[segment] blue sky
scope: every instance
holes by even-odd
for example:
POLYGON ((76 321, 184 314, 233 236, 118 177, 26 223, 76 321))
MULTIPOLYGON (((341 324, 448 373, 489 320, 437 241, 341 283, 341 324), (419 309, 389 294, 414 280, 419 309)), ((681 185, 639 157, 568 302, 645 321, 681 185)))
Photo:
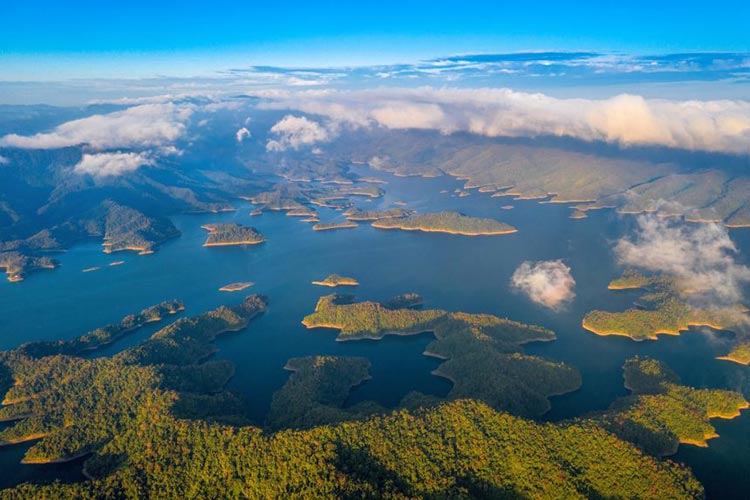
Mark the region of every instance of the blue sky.
POLYGON ((7 1, 0 9, 0 79, 38 79, 159 74, 188 75, 259 64, 315 66, 361 65, 410 61, 459 53, 506 52, 529 50, 589 50, 635 54, 692 51, 750 51, 750 2, 608 2, 515 2, 505 5, 501 2, 418 2, 382 0, 377 2, 253 2, 214 0, 210 2, 134 0, 126 2, 44 0, 33 2, 7 1))

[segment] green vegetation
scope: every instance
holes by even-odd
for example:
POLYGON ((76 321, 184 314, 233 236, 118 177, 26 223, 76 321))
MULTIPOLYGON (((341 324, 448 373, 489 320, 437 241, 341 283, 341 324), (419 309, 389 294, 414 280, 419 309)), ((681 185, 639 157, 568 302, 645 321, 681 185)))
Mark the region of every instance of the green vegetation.
POLYGON ((293 372, 286 384, 274 394, 266 424, 270 429, 295 428, 304 428, 350 420, 377 412, 383 413, 384 409, 373 403, 362 403, 346 410, 342 408, 351 389, 370 378, 368 373, 370 364, 365 358, 353 357, 313 356, 290 359, 285 368, 293 372))
POLYGON ((423 298, 419 294, 413 293, 408 293, 395 296, 382 303, 383 307, 390 309, 417 308, 424 304, 423 298))
MULTIPOLYGON (((654 430, 657 437, 674 428, 687 443, 693 430, 706 430, 686 419, 689 414, 726 415, 745 404, 740 396, 726 391, 702 391, 677 385, 677 377, 657 361, 634 359, 625 366, 626 383, 635 393, 629 398, 669 398, 674 403, 656 408, 645 403, 617 404, 607 414, 588 419, 542 424, 498 412, 478 401, 460 400, 439 404, 434 398, 411 392, 401 403, 412 411, 398 410, 387 415, 384 409, 369 402, 343 408, 350 389, 368 378, 369 363, 366 359, 320 356, 291 359, 286 367, 293 372, 284 387, 275 394, 267 422, 272 433, 245 424, 242 402, 222 388, 234 370, 224 361, 201 361, 211 349, 210 344, 220 332, 242 328, 266 306, 265 298, 253 295, 237 306, 220 308, 193 318, 182 319, 154 334, 151 339, 112 358, 87 359, 65 355, 30 357, 21 349, 0 354, 0 365, 11 384, 0 418, 16 422, 0 434, 5 443, 37 438, 24 460, 36 464, 91 454, 84 466, 90 479, 80 483, 26 484, 0 492, 2 498, 323 498, 561 498, 703 498, 703 489, 686 467, 651 457, 621 438, 638 424, 654 430)), ((492 316, 442 313, 448 330, 469 329, 480 342, 516 342, 545 334, 542 329, 525 332, 492 316)), ((508 359, 494 359, 509 374, 528 361, 517 352, 508 359)), ((559 378, 528 363, 528 378, 559 378)), ((479 356, 493 352, 475 345, 468 350, 479 356)), ((641 434, 630 435, 638 445, 647 448, 641 434)), ((405 311, 390 311, 396 318, 405 311)), ((498 376, 490 372, 484 382, 498 376)), ((397 322, 383 318, 382 324, 397 322)))
POLYGON ((315 285, 330 287, 345 286, 355 286, 360 284, 356 279, 350 277, 346 277, 335 274, 331 274, 322 280, 316 280, 311 283, 315 285))
POLYGON ((584 328, 599 335, 623 335, 638 341, 646 339, 656 339, 659 334, 677 335, 691 326, 706 326, 716 329, 729 329, 736 325, 739 316, 744 314, 741 308, 697 308, 692 306, 683 298, 676 282, 671 278, 663 276, 644 276, 630 271, 621 278, 613 281, 609 285, 610 289, 644 288, 648 291, 639 300, 639 307, 620 312, 592 311, 585 316, 582 323, 584 328))
POLYGON ((434 373, 448 378, 455 384, 448 397, 454 399, 469 397, 482 400, 496 408, 527 416, 538 416, 549 410, 548 396, 569 392, 579 387, 581 382, 578 372, 565 364, 549 362, 540 358, 521 354, 520 346, 526 342, 551 340, 555 337, 552 331, 485 314, 452 313, 440 310, 391 309, 377 302, 351 303, 351 297, 330 295, 319 299, 314 313, 304 318, 303 324, 309 328, 325 327, 340 329, 338 340, 379 339, 388 334, 410 335, 422 332, 432 332, 436 339, 427 346, 425 354, 447 360, 434 373))
POLYGON ((213 246, 243 245, 249 245, 261 243, 265 241, 265 237, 252 227, 248 227, 233 223, 227 223, 223 224, 212 224, 201 226, 209 232, 207 239, 204 245, 208 247, 213 246))
POLYGON ((317 223, 312 226, 312 230, 319 231, 334 230, 339 229, 354 228, 359 227, 357 223, 350 221, 341 222, 323 223, 317 223))
POLYGON ((748 403, 739 392, 715 389, 697 389, 679 385, 679 377, 661 362, 653 359, 636 357, 628 360, 624 367, 625 386, 633 393, 616 401, 600 419, 604 427, 622 438, 638 445, 651 454, 665 455, 675 453, 679 443, 707 446, 706 440, 719 436, 709 422, 711 418, 733 418, 739 415, 739 410, 748 407, 748 403))
MULTIPOLYGON (((171 412, 181 416, 227 421, 241 421, 241 406, 236 398, 221 390, 232 373, 232 365, 221 361, 201 362, 216 349, 211 344, 216 336, 223 332, 243 329, 253 317, 265 310, 266 300, 259 296, 250 296, 237 306, 222 307, 193 318, 181 319, 154 334, 150 339, 111 358, 88 359, 60 354, 38 357, 29 356, 24 348, 1 353, 0 360, 4 375, 4 385, 10 385, 0 412, 0 420, 15 421, 13 425, 0 431, 0 443, 11 443, 39 439, 26 453, 24 461, 34 463, 64 461, 105 448, 129 431, 139 432, 144 422, 149 423, 171 412)), ((121 466, 125 457, 121 452, 113 453, 109 451, 95 456, 87 462, 87 472, 94 477, 106 474, 121 466)))
POLYGON ((149 217, 131 208, 113 203, 105 204, 106 215, 103 222, 103 244, 105 253, 111 253, 126 250, 137 251, 141 254, 152 253, 157 246, 169 239, 179 236, 181 234, 168 219, 149 217))
POLYGON ((414 230, 428 232, 440 232, 470 236, 479 235, 493 235, 514 233, 516 229, 509 225, 493 219, 469 217, 456 212, 447 211, 431 214, 417 215, 407 218, 393 218, 376 220, 371 226, 384 229, 391 229, 414 230))
POLYGON ((407 217, 413 214, 413 211, 402 208, 391 208, 393 209, 379 211, 375 210, 364 210, 357 208, 352 208, 344 213, 344 214, 348 220, 359 221, 374 221, 382 219, 403 218, 407 217))
POLYGON ((47 269, 53 269, 58 266, 58 262, 54 259, 47 257, 41 257, 26 255, 17 251, 9 251, 7 252, 0 252, 0 269, 4 269, 7 276, 8 281, 13 282, 21 281, 30 273, 38 270, 47 269))
POLYGON ((739 342, 735 345, 733 347, 727 355, 719 357, 716 359, 731 361, 740 364, 746 365, 750 365, 750 341, 744 340, 739 342))
POLYGON ((35 358, 57 355, 65 355, 76 356, 99 348, 112 343, 116 341, 128 333, 141 327, 148 323, 160 321, 166 316, 175 314, 184 310, 184 305, 181 301, 171 300, 146 308, 138 314, 125 316, 119 323, 101 327, 71 340, 63 341, 40 341, 23 344, 17 351, 28 357, 35 358))

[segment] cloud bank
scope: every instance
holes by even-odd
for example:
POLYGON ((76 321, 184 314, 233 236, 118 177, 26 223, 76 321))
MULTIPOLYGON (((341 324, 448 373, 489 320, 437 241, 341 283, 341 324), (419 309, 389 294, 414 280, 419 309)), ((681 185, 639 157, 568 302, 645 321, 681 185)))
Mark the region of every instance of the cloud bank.
POLYGON ((647 214, 637 219, 638 227, 634 236, 620 239, 613 249, 620 264, 648 271, 666 273, 677 278, 691 300, 717 307, 730 306, 746 302, 744 290, 750 283, 750 268, 737 262, 736 257, 739 252, 724 226, 714 223, 688 224, 647 214))
POLYGON ((87 174, 96 177, 102 177, 117 176, 137 170, 140 166, 150 165, 154 165, 154 161, 147 153, 129 153, 115 152, 112 153, 84 154, 82 158, 74 167, 74 172, 81 174, 87 174))
POLYGON ((561 260, 535 262, 525 261, 516 269, 511 278, 512 287, 524 293, 534 302, 550 309, 557 311, 562 310, 575 296, 575 281, 571 274, 570 268, 561 260))
POLYGON ((270 129, 271 134, 275 135, 276 139, 269 140, 266 145, 266 150, 278 152, 290 149, 297 150, 304 146, 309 146, 321 142, 325 142, 331 139, 332 135, 330 130, 317 122, 304 117, 300 117, 291 115, 286 115, 270 129))
POLYGON ((143 149, 153 147, 164 147, 169 145, 185 132, 185 123, 194 110, 190 105, 162 104, 146 104, 107 114, 99 114, 63 123, 50 132, 26 136, 11 134, 0 137, 0 146, 27 149, 52 149, 83 145, 98 150, 118 148, 132 148, 143 149))
POLYGON ((332 125, 328 134, 321 133, 321 139, 309 134, 307 140, 329 140, 341 124, 354 128, 379 126, 390 129, 420 129, 435 130, 442 133, 467 132, 490 137, 525 137, 546 136, 569 137, 586 141, 601 141, 627 146, 661 146, 688 150, 740 154, 750 154, 750 102, 741 100, 681 101, 662 99, 646 99, 640 96, 625 94, 601 100, 579 98, 561 99, 538 93, 519 92, 508 89, 484 88, 480 89, 423 87, 414 88, 338 91, 326 90, 258 92, 265 99, 264 106, 273 109, 290 109, 326 117, 332 125))

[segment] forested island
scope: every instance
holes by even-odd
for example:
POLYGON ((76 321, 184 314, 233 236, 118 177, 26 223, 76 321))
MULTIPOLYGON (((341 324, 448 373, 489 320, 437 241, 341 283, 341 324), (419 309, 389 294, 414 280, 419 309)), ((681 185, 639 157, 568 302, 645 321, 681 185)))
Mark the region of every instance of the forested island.
POLYGON ((409 231, 438 232, 468 236, 512 234, 518 230, 513 227, 493 219, 471 217, 452 211, 446 211, 435 213, 416 215, 405 218, 393 218, 379 219, 371 223, 373 227, 384 229, 399 229, 409 231))
POLYGON ((343 213, 348 220, 357 221, 374 221, 383 219, 404 218, 414 214, 414 212, 410 210, 402 208, 394 208, 386 210, 364 210, 357 208, 352 208, 343 213))
POLYGON ((334 328, 340 330, 337 340, 379 339, 386 335, 411 335, 423 332, 432 332, 436 339, 426 347, 425 354, 446 360, 434 373, 453 381, 453 386, 448 398, 455 399, 468 397, 483 400, 495 408, 526 416, 539 416, 550 409, 549 396, 573 391, 580 386, 581 380, 578 371, 565 364, 552 362, 538 357, 525 355, 521 351, 521 345, 528 342, 554 340, 554 333, 543 328, 485 314, 454 313, 441 310, 418 310, 411 308, 390 308, 373 301, 354 303, 352 296, 330 295, 319 299, 314 313, 304 318, 302 323, 309 328, 334 328))
POLYGON ((343 222, 319 223, 314 224, 312 227, 313 230, 318 231, 323 231, 341 229, 354 228, 358 227, 358 223, 351 221, 347 221, 343 222))
POLYGON ((595 310, 588 313, 582 321, 582 327, 598 335, 623 335, 637 341, 649 339, 654 340, 659 334, 676 335, 692 326, 704 326, 719 330, 730 329, 737 324, 738 318, 744 314, 741 307, 731 308, 700 308, 690 305, 683 297, 679 289, 680 284, 672 278, 664 276, 647 276, 632 272, 628 272, 622 277, 611 282, 609 288, 614 290, 623 289, 644 289, 646 293, 639 298, 638 307, 619 312, 612 312, 595 310))
POLYGON ((224 223, 222 224, 212 224, 204 225, 201 227, 209 232, 208 236, 203 246, 209 247, 216 246, 247 245, 253 245, 265 242, 265 237, 254 228, 240 225, 235 223, 224 223))
POLYGON ((312 281, 312 284, 320 286, 332 287, 343 286, 356 286, 360 283, 355 279, 350 277, 346 277, 335 274, 331 274, 322 280, 318 280, 312 281))

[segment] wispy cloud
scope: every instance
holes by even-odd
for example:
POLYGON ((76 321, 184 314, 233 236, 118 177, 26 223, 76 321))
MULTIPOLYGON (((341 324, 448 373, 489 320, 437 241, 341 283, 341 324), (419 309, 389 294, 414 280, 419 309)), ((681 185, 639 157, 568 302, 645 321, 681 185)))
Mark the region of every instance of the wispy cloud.
POLYGON ((575 281, 571 274, 570 268, 561 260, 535 262, 525 261, 516 269, 511 279, 512 287, 524 293, 534 302, 550 309, 557 311, 562 309, 575 298, 575 281))
POLYGON ((393 129, 432 129, 447 134, 461 131, 487 136, 523 137, 546 136, 570 137, 586 141, 601 141, 628 146, 661 146, 697 151, 750 154, 750 102, 726 100, 713 101, 648 99, 636 95, 624 94, 607 99, 561 99, 538 93, 519 92, 508 89, 472 89, 423 87, 388 89, 344 91, 282 91, 258 92, 266 100, 264 107, 279 109, 295 109, 305 113, 326 116, 332 123, 360 127, 378 126, 393 129))
POLYGON ((620 239, 614 249, 619 262, 624 265, 649 271, 663 273, 676 277, 691 300, 715 306, 733 306, 746 300, 744 290, 750 283, 750 268, 737 262, 739 250, 731 239, 725 226, 713 223, 690 224, 672 219, 666 219, 653 215, 644 215, 638 217, 638 228, 633 236, 620 239))

